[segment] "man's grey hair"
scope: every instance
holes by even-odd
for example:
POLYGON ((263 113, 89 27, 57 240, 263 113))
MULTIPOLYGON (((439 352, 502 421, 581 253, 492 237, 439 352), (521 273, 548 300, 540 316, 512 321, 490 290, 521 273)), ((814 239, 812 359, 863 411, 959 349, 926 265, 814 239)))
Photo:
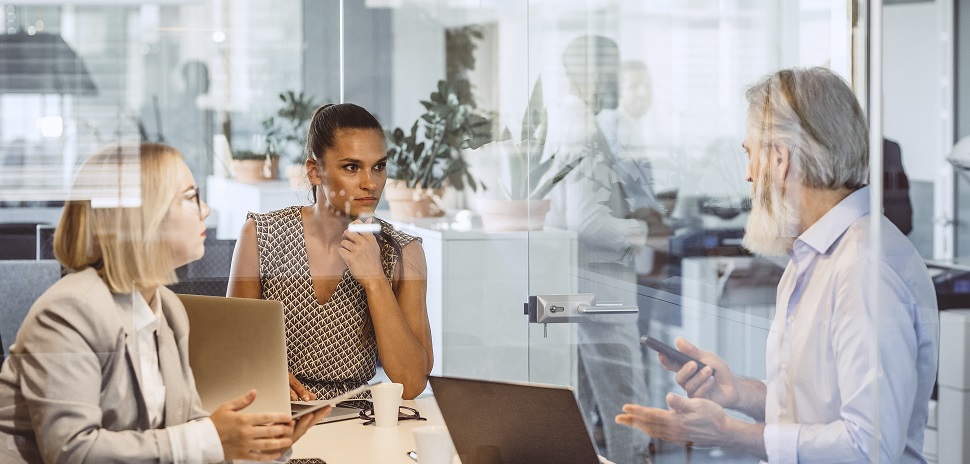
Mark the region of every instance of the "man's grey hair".
POLYGON ((804 69, 786 69, 765 77, 747 90, 746 97, 749 104, 749 130, 760 130, 762 147, 778 146, 790 148, 793 171, 801 177, 801 183, 809 187, 823 189, 848 188, 854 190, 868 184, 868 127, 860 105, 849 86, 842 78, 826 68, 816 67, 804 69))

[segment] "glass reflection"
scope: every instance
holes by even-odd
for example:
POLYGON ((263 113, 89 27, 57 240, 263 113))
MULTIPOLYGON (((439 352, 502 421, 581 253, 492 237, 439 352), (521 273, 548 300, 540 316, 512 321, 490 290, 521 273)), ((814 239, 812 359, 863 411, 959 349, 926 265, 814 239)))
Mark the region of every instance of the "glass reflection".
MULTIPOLYGON (((598 305, 610 303, 636 306, 634 255, 645 252, 646 222, 631 217, 631 207, 659 208, 645 175, 632 176, 629 167, 640 168, 628 154, 611 152, 611 144, 597 124, 597 115, 605 110, 615 111, 618 105, 621 56, 616 42, 603 36, 582 35, 569 41, 562 51, 562 64, 568 86, 568 92, 555 98, 556 103, 550 108, 549 136, 545 149, 547 158, 554 157, 556 163, 577 166, 550 194, 552 206, 547 221, 549 225, 577 233, 578 252, 577 269, 579 293, 594 293, 598 305)), ((578 326, 578 392, 581 406, 589 424, 599 417, 609 458, 618 462, 633 462, 636 454, 646 454, 647 438, 609 419, 621 413, 620 406, 629 402, 642 403, 646 401, 647 387, 640 354, 637 312, 630 314, 600 316, 578 326)))
MULTIPOLYGON (((578 167, 548 193, 553 205, 544 230, 527 232, 511 240, 483 233, 466 251, 470 264, 442 264, 431 290, 440 293, 439 314, 446 314, 436 332, 436 373, 577 385, 602 454, 620 456, 610 442, 628 441, 630 453, 645 453, 639 438, 615 438, 611 410, 601 411, 605 392, 597 393, 596 381, 614 380, 626 400, 662 407, 665 393, 678 388, 651 352, 643 352, 635 340, 647 333, 669 343, 682 335, 719 354, 741 375, 763 378, 766 340, 784 260, 751 257, 739 244, 753 203, 743 177, 748 164, 742 151, 746 86, 780 68, 822 65, 847 78, 859 64, 849 3, 824 0, 660 0, 532 1, 374 0, 333 2, 208 0, 99 6, 77 4, 5 6, 5 29, 16 32, 34 25, 39 32, 61 35, 85 62, 99 95, 60 93, 0 93, 0 217, 3 222, 55 222, 64 190, 84 154, 118 137, 164 141, 180 148, 206 196, 210 180, 218 187, 208 267, 190 274, 215 281, 227 275, 228 255, 246 210, 271 210, 264 197, 287 194, 287 204, 306 199, 306 191, 289 191, 281 174, 256 190, 273 193, 243 202, 223 186, 246 187, 232 179, 234 156, 265 159, 264 121, 280 107, 277 95, 286 90, 303 91, 322 103, 344 99, 373 109, 384 126, 408 128, 426 111, 420 102, 457 68, 467 85, 461 98, 492 121, 495 140, 506 126, 517 141, 523 129, 539 127, 539 118, 522 120, 537 82, 545 111, 543 159, 578 167), (529 294, 595 292, 597 303, 618 302, 639 308, 638 315, 613 315, 601 322, 526 326, 518 308, 529 294), (474 39, 454 34, 468 27, 479 32, 474 39)), ((927 204, 939 204, 936 161, 920 163, 914 174, 912 158, 942 151, 909 132, 910 125, 934 126, 934 117, 912 117, 906 109, 887 121, 887 133, 899 134, 900 163, 891 162, 888 147, 886 165, 901 168, 886 176, 886 215, 905 232, 908 218, 918 250, 928 257, 941 245, 932 235, 938 216, 927 204), (903 212, 902 186, 911 186, 913 212, 903 212), (904 163, 909 169, 909 180, 899 174, 904 163)), ((484 192, 446 192, 442 207, 450 214, 425 230, 481 234, 479 199, 506 196, 497 182, 507 165, 485 149, 462 153, 472 175, 490 187, 484 192)), ((887 10, 887 20, 899 25, 935 15, 928 4, 887 10)), ((931 97, 914 97, 896 108, 913 108, 931 97)), ((888 91, 887 100, 909 93, 909 88, 888 91)), ((893 73, 915 65, 912 59, 901 60, 893 73)), ((936 69, 939 63, 925 59, 919 68, 936 69)), ((33 244, 34 236, 24 233, 22 243, 33 244)))

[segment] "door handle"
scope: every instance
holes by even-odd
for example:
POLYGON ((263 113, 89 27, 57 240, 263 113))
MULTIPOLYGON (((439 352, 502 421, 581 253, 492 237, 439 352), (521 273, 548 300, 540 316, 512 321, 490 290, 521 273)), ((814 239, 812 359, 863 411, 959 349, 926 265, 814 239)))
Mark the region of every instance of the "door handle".
POLYGON ((639 311, 637 306, 626 305, 616 302, 604 302, 597 304, 595 300, 595 294, 589 293, 575 294, 535 295, 529 297, 529 302, 525 304, 525 314, 529 316, 530 323, 560 323, 583 322, 596 322, 604 316, 611 315, 636 315, 639 311))
POLYGON ((638 313, 638 306, 627 306, 620 303, 604 303, 596 305, 581 304, 577 305, 577 311, 582 314, 619 314, 638 313))

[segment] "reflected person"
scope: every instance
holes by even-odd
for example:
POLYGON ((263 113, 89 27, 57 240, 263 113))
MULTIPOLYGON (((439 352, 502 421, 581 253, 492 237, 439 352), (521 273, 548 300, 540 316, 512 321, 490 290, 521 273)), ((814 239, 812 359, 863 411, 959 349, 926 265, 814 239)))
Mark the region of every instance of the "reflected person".
POLYGON ((211 99, 209 95, 210 81, 208 66, 201 61, 190 60, 182 64, 179 74, 181 78, 179 83, 170 87, 182 87, 178 92, 173 92, 170 98, 160 98, 156 90, 141 110, 141 119, 139 123, 143 141, 153 141, 171 145, 182 153, 184 161, 200 182, 200 190, 205 191, 206 176, 212 173, 213 163, 212 147, 215 125, 211 99))
POLYGON ((677 348, 709 366, 698 372, 694 361, 679 368, 661 355, 661 360, 690 398, 667 394, 668 411, 627 404, 616 420, 668 441, 731 449, 775 463, 852 462, 925 463, 922 453, 930 394, 936 378, 939 335, 935 292, 925 265, 909 240, 884 215, 870 213, 868 178, 868 128, 861 108, 846 81, 825 68, 782 70, 761 80, 747 91, 748 111, 744 145, 749 157, 747 180, 752 183, 753 208, 745 230, 744 246, 758 254, 791 258, 777 290, 776 311, 767 340, 766 381, 738 377, 721 358, 678 337, 677 348), (882 231, 879 250, 871 248, 870 222, 877 220, 882 231), (757 421, 747 422, 726 415, 724 408, 740 411, 757 421))
POLYGON ((386 182, 387 149, 383 129, 375 117, 362 107, 347 103, 320 107, 312 116, 308 131, 305 166, 314 201, 310 206, 294 206, 263 214, 250 213, 237 242, 231 265, 228 296, 277 300, 284 304, 291 399, 332 398, 366 383, 376 376, 377 354, 390 381, 404 384, 404 397, 411 400, 424 390, 433 362, 431 334, 426 301, 427 286, 426 261, 420 239, 396 230, 388 223, 373 216, 386 182), (380 226, 378 233, 350 231, 348 225, 366 222, 380 226))
POLYGON ((182 151, 187 163, 192 171, 202 182, 201 189, 205 192, 206 176, 213 173, 213 138, 215 130, 215 117, 210 94, 210 73, 207 65, 201 61, 191 60, 183 64, 181 72, 185 90, 176 96, 171 104, 165 126, 168 132, 166 141, 182 151))
POLYGON ((330 409, 293 421, 288 414, 241 412, 256 399, 255 390, 226 403, 210 414, 203 410, 188 360, 188 318, 178 297, 164 286, 175 281, 175 269, 203 257, 206 219, 211 210, 201 199, 190 171, 177 150, 165 145, 146 143, 106 148, 90 157, 78 171, 71 200, 66 203, 54 237, 55 256, 70 272, 48 289, 30 308, 0 373, 0 462, 96 462, 100 463, 217 462, 229 459, 286 461, 284 452, 330 409))
POLYGON ((662 239, 654 245, 657 249, 648 246, 641 249, 637 259, 637 273, 646 275, 655 274, 663 270, 666 263, 666 244, 661 240, 669 237, 671 230, 663 218, 672 206, 672 202, 662 203, 656 193, 659 189, 674 198, 676 184, 669 179, 674 175, 663 160, 653 160, 648 149, 648 141, 641 121, 651 107, 653 99, 651 77, 647 67, 642 61, 627 61, 622 63, 619 77, 618 106, 614 109, 604 109, 596 115, 597 126, 605 137, 624 191, 630 212, 628 217, 638 219, 647 223, 649 236, 662 239), (660 161, 660 170, 656 170, 656 161, 660 161))
MULTIPOLYGON (((551 208, 547 220, 550 226, 575 231, 578 236, 578 258, 579 292, 595 293, 597 303, 621 302, 627 305, 636 305, 634 255, 646 240, 646 227, 643 222, 629 218, 629 204, 606 140, 596 123, 596 114, 605 108, 616 108, 619 62, 619 51, 615 42, 605 37, 581 36, 569 42, 562 57, 570 92, 549 113, 549 135, 543 154, 547 158, 554 156, 557 163, 577 166, 550 194, 551 208)), ((624 402, 643 402, 647 392, 635 315, 601 315, 596 321, 578 325, 579 377, 579 400, 588 424, 594 424, 596 413, 602 421, 607 457, 616 463, 634 463, 636 454, 646 452, 647 438, 609 420, 619 413, 624 402)))

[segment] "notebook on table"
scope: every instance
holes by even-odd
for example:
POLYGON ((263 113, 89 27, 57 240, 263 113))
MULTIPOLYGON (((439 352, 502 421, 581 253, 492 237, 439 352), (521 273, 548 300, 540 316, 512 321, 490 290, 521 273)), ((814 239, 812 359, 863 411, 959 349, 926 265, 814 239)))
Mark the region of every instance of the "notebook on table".
POLYGON ((601 462, 583 419, 572 389, 564 387, 431 376, 429 379, 434 396, 462 463, 467 464, 544 464, 562 463, 596 464, 601 462))
MULTIPOLYGON (((237 398, 252 389, 257 389, 257 398, 245 411, 253 413, 268 412, 293 414, 306 409, 306 405, 320 402, 290 402, 287 366, 285 332, 282 303, 278 301, 178 294, 189 318, 189 361, 203 408, 210 413, 227 401, 237 398)), ((337 406, 320 423, 358 418, 360 409, 337 406)))

